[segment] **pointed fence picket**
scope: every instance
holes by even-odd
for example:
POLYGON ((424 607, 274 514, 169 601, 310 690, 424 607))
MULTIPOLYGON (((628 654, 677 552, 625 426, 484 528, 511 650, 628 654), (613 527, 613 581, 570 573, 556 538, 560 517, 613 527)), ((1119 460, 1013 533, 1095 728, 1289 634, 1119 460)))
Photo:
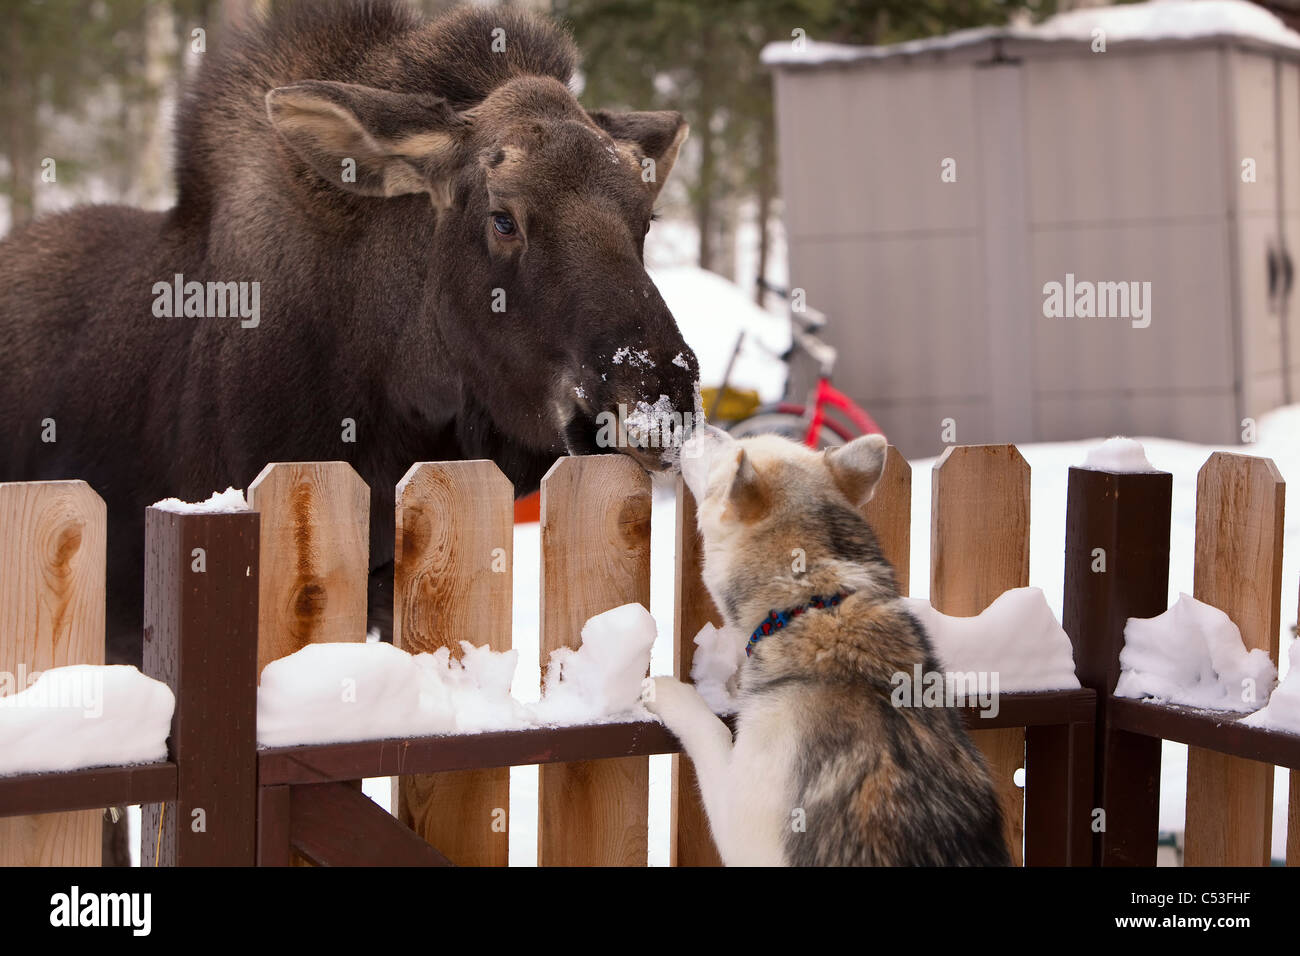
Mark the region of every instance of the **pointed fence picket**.
MULTIPOLYGON (((71 664, 104 664, 106 509, 104 502, 84 481, 0 484, 0 672, 11 675, 11 682, 28 684, 36 672, 71 664)), ((101 813, 95 809, 72 812, 0 818, 0 866, 31 865, 99 866, 101 858, 101 813)))
MULTIPOLYGON (((930 600, 937 611, 954 616, 977 616, 1003 591, 1029 585, 1030 468, 1014 445, 950 446, 935 464, 932 476, 931 571, 930 600)), ((1003 809, 1006 839, 1015 863, 1023 862, 1024 793, 1014 776, 1024 766, 1025 738, 1024 728, 975 731, 971 735, 989 764, 1003 809)))
MULTIPOLYGON (((1281 584, 1285 484, 1271 459, 1214 452, 1200 470, 1197 483, 1196 537, 1193 597, 1223 610, 1239 629, 1245 647, 1265 650, 1276 665, 1281 621, 1281 584)), ((1268 865, 1270 861, 1274 765, 1191 746, 1188 750, 1185 865, 1268 865)))
MULTIPOLYGON (((455 660, 461 657, 460 639, 501 652, 511 650, 513 579, 513 485, 492 461, 477 461, 414 464, 397 488, 393 644, 412 653, 431 652, 446 646, 455 660)), ((460 865, 503 866, 508 863, 510 769, 500 767, 394 778, 394 799, 398 818, 460 865)))

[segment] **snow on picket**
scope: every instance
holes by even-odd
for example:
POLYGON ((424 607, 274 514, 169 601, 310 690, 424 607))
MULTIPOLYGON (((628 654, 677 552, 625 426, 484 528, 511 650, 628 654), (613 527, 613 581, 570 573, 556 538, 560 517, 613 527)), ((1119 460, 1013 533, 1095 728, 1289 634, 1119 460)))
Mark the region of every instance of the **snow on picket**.
POLYGON ((415 655, 383 643, 315 643, 265 666, 258 695, 258 741, 262 747, 519 729, 649 718, 639 699, 656 633, 654 620, 641 604, 627 604, 590 618, 582 629, 579 649, 561 648, 551 653, 541 702, 522 705, 509 694, 519 652, 498 652, 461 641, 462 657, 455 661, 447 648, 415 655))
POLYGON ((1115 436, 1089 449, 1080 467, 1084 469, 1121 473, 1153 473, 1158 472, 1147 459, 1143 445, 1135 439, 1119 436, 1115 436))
POLYGON ((0 775, 64 771, 89 767, 157 762, 166 758, 166 749, 175 699, 167 685, 146 676, 130 665, 71 665, 38 672, 24 689, 12 694, 0 685, 0 775))
POLYGON ((177 498, 167 498, 154 503, 152 507, 162 511, 184 514, 210 514, 249 511, 250 509, 242 490, 229 487, 223 492, 214 492, 210 498, 201 502, 184 502, 177 498))
MULTIPOLYGON (((977 691, 982 705, 1001 692, 1079 689, 1070 643, 1039 588, 1027 587, 1005 591, 978 616, 956 617, 937 612, 926 599, 906 597, 900 599, 926 630, 944 670, 937 674, 902 674, 899 678, 917 695, 923 695, 927 681, 936 684, 942 695, 959 686, 973 699, 956 702, 974 704, 977 691)), ((697 691, 717 714, 735 711, 738 675, 743 660, 746 637, 729 628, 706 624, 695 637, 696 650, 692 665, 692 677, 697 691)))
POLYGON ((1271 693, 1265 706, 1241 720, 1243 724, 1271 730, 1300 734, 1300 639, 1292 641, 1289 650, 1290 666, 1286 676, 1271 693))
POLYGON ((1124 629, 1125 644, 1120 654, 1121 673, 1115 691, 1115 696, 1148 699, 1214 710, 1253 711, 1266 701, 1276 682, 1277 671, 1265 650, 1245 648, 1238 628, 1224 612, 1184 593, 1165 613, 1149 619, 1129 618, 1124 629))

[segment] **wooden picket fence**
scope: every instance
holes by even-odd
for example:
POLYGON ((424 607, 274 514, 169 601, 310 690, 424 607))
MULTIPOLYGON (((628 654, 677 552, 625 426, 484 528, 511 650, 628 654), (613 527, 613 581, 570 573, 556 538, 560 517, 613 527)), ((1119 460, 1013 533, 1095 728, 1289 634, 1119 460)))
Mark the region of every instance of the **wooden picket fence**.
MULTIPOLYGON (((255 739, 257 675, 265 664, 313 642, 362 641, 366 628, 369 490, 347 463, 269 464, 249 489, 250 512, 217 514, 146 513, 145 672, 169 684, 178 697, 166 762, 0 778, 0 864, 99 864, 101 807, 143 804, 143 865, 412 864, 502 865, 507 862, 510 766, 540 764, 538 850, 541 865, 645 865, 647 856, 648 755, 673 753, 671 860, 674 865, 717 864, 689 759, 661 724, 646 722, 265 749, 255 739), (395 818, 363 796, 357 781, 372 776, 395 776, 395 818), (206 571, 191 570, 196 547, 204 550, 206 571)), ((1063 625, 1072 640, 1082 691, 1002 694, 997 718, 962 711, 995 774, 1014 858, 1028 865, 1155 864, 1161 738, 1189 742, 1186 860, 1190 864, 1268 864, 1273 765, 1300 768, 1300 736, 1243 727, 1231 716, 1113 698, 1124 620, 1166 610, 1172 476, 1075 470, 1070 470, 1063 625), (1105 572, 1093 571, 1098 547, 1106 553, 1105 572)), ((394 642, 412 652, 433 650, 464 637, 499 650, 511 647, 513 488, 493 463, 473 461, 415 464, 397 488, 394 642)), ((82 481, 0 484, 0 672, 103 661, 105 514, 104 502, 82 481)), ((583 621, 616 605, 650 600, 651 481, 628 457, 559 459, 541 484, 541 657, 577 640, 583 621)), ((1030 470, 1014 445, 951 446, 932 471, 931 601, 947 614, 976 615, 1004 590, 1029 584, 1030 470)), ((1283 484, 1270 460, 1215 453, 1199 473, 1195 596, 1227 611, 1249 645, 1279 654, 1283 484)), ((693 500, 679 481, 676 536, 675 673, 689 675, 694 635, 705 622, 721 620, 702 585, 693 500)), ((912 468, 892 447, 882 482, 866 513, 908 592, 912 468)), ((1300 778, 1291 778, 1288 861, 1300 862, 1300 778)))

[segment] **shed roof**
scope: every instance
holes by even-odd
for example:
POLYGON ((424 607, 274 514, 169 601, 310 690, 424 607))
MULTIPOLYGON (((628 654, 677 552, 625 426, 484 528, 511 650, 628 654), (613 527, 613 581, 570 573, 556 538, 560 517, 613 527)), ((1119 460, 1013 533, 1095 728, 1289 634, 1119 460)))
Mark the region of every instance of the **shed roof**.
POLYGON ((1081 9, 1058 14, 1037 25, 1014 25, 968 29, 944 35, 882 46, 860 46, 817 42, 809 39, 798 49, 794 43, 783 41, 768 44, 762 52, 762 63, 779 68, 805 68, 889 60, 895 58, 976 49, 1011 40, 1023 51, 1037 44, 1092 43, 1096 29, 1104 32, 1107 49, 1116 44, 1203 40, 1229 38, 1290 51, 1300 51, 1300 34, 1288 28, 1276 15, 1245 0, 1154 0, 1146 3, 1081 9))

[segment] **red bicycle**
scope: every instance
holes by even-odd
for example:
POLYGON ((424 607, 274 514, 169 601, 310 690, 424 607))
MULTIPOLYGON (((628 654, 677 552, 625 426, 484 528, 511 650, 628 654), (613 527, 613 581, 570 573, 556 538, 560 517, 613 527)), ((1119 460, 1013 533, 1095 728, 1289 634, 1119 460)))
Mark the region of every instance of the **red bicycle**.
MULTIPOLYGON (((790 312, 793 329, 791 349, 781 357, 791 372, 789 381, 793 381, 793 364, 811 362, 817 366, 816 384, 805 404, 785 401, 757 408, 753 413, 727 425, 727 431, 739 438, 760 434, 779 434, 815 449, 840 446, 862 435, 884 432, 867 411, 832 385, 830 380, 836 358, 836 350, 817 335, 826 326, 826 317, 815 309, 790 312)), ((762 290, 790 298, 786 290, 771 286, 760 278, 759 285, 762 290)), ((718 393, 724 395, 732 364, 743 340, 743 332, 718 393)))

